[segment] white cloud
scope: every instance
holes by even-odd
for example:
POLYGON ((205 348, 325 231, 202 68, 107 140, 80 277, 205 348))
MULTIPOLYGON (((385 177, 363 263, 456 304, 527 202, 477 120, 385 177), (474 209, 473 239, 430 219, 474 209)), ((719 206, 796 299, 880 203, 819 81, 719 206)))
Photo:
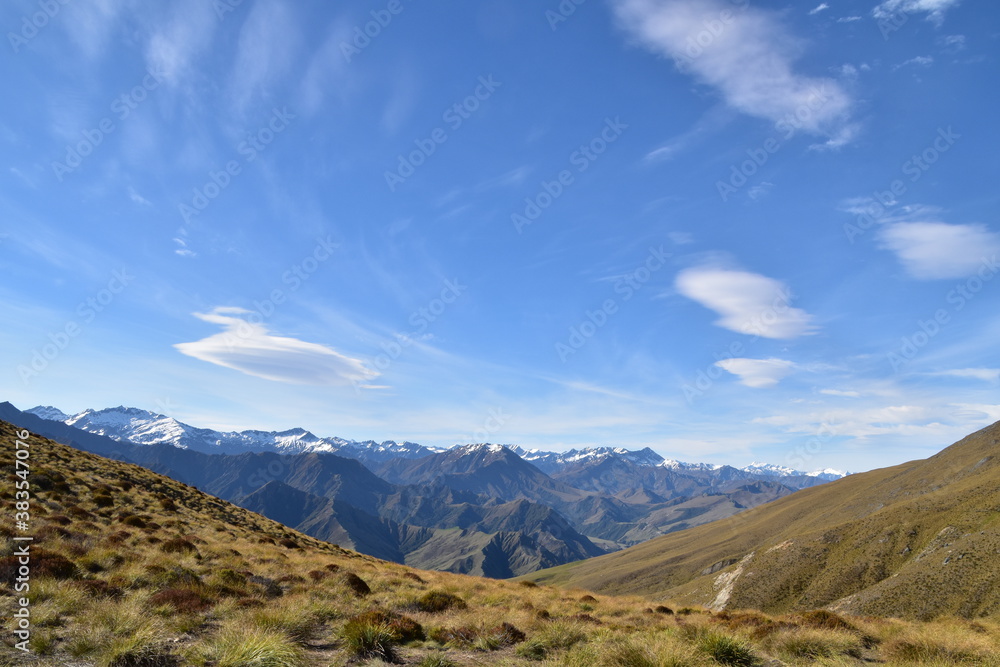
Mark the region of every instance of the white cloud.
MULTIPOLYGON (((69 37, 78 47, 86 58, 93 59, 102 56, 113 34, 119 15, 125 4, 114 0, 85 0, 81 2, 69 3, 63 11, 67 14, 54 22, 63 25, 69 37)), ((56 6, 56 11, 60 11, 65 3, 56 6)))
POLYGON ((718 313, 721 317, 715 322, 718 326, 748 335, 757 335, 774 339, 790 339, 814 332, 813 317, 803 310, 790 306, 790 290, 778 280, 750 272, 703 266, 684 270, 676 277, 675 286, 681 294, 718 313))
POLYGON ((644 159, 649 162, 656 162, 674 159, 681 153, 689 149, 705 136, 713 133, 730 121, 734 115, 733 111, 727 106, 720 104, 712 107, 700 117, 693 127, 682 133, 673 137, 647 154, 644 159))
POLYGON ((809 133, 830 136, 840 144, 853 132, 847 122, 853 102, 844 89, 833 79, 804 76, 793 71, 796 40, 787 33, 778 13, 753 7, 738 8, 732 3, 715 0, 612 0, 618 21, 635 40, 649 50, 674 60, 680 69, 719 91, 729 106, 749 115, 777 122, 801 112, 802 121, 795 126, 809 133), (709 32, 707 25, 720 26, 709 32))
POLYGON ((873 9, 873 14, 876 19, 889 19, 901 13, 911 13, 924 12, 928 14, 927 19, 937 24, 943 21, 945 11, 950 8, 959 4, 960 0, 886 0, 873 9))
POLYGON ((965 277, 973 273, 1000 251, 1000 236, 983 225, 957 225, 938 222, 902 222, 888 225, 879 235, 883 246, 893 251, 911 276, 918 279, 928 280, 965 277))
POLYGON ((895 71, 908 65, 913 65, 923 67, 929 67, 934 61, 933 57, 927 56, 917 56, 907 60, 893 67, 892 70, 895 71))
POLYGON ((244 112, 253 99, 267 97, 268 87, 283 77, 291 66, 293 53, 300 41, 289 7, 278 0, 267 0, 255 4, 240 31, 237 53, 233 69, 232 96, 235 105, 240 112, 244 112))
POLYGON ((987 425, 995 422, 1000 421, 1000 404, 979 404, 955 403, 950 406, 958 409, 952 413, 954 417, 977 422, 982 425, 987 425))
POLYGON ((765 196, 769 193, 774 186, 774 183, 765 181, 751 187, 748 191, 748 197, 752 200, 756 200, 765 196))
POLYGON ((932 375, 939 376, 945 376, 976 379, 989 382, 995 382, 1000 381, 1000 369, 994 368, 967 368, 963 369, 957 369, 932 373, 932 375))
POLYGON ((128 193, 130 198, 134 203, 146 206, 152 206, 151 202, 145 198, 140 194, 132 186, 128 186, 128 193))
POLYGON ((347 75, 349 70, 344 55, 340 49, 340 44, 351 41, 351 27, 342 21, 333 25, 328 31, 327 38, 311 57, 301 81, 297 106, 307 115, 313 115, 324 107, 329 96, 333 96, 336 100, 342 103, 350 96, 353 88, 351 80, 347 75))
POLYGON ((853 15, 842 17, 837 19, 837 23, 849 23, 858 21, 862 20, 862 16, 853 15))
POLYGON ((171 84, 177 84, 185 79, 197 57, 210 46, 213 35, 218 24, 218 19, 210 3, 188 0, 177 5, 170 19, 159 24, 146 45, 145 54, 147 65, 151 71, 171 84))
POLYGON ((809 15, 814 15, 819 13, 825 10, 829 9, 829 5, 826 2, 821 3, 813 9, 808 12, 809 15))
POLYGON ((715 365, 740 378, 740 383, 746 386, 756 388, 765 388, 773 386, 793 371, 795 364, 790 361, 774 358, 763 359, 731 358, 717 361, 715 365))
POLYGON ((855 391, 850 391, 831 389, 822 389, 819 393, 833 396, 855 398, 860 397, 859 393, 855 391))
POLYGON ((953 55, 965 49, 966 47, 966 37, 963 35, 947 35, 935 40, 942 48, 945 53, 953 55))
POLYGON ((219 307, 208 313, 194 313, 195 317, 223 327, 224 331, 195 342, 173 345, 183 354, 256 377, 293 384, 340 385, 368 381, 379 374, 366 367, 362 361, 345 356, 328 347, 288 337, 272 335, 263 324, 251 324, 246 317, 251 311, 234 307, 219 307))

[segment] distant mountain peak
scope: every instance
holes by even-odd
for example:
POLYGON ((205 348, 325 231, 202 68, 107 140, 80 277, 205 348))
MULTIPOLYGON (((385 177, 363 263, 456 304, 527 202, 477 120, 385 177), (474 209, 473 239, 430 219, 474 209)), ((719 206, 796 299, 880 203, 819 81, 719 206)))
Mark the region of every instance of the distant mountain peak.
POLYGON ((138 408, 121 406, 101 409, 87 409, 75 415, 68 415, 50 406, 39 406, 27 411, 41 418, 61 422, 88 432, 141 445, 168 444, 180 448, 214 454, 224 453, 271 452, 290 454, 313 452, 332 453, 370 463, 395 458, 417 458, 443 450, 422 446, 416 443, 387 441, 376 443, 372 441, 360 442, 334 437, 322 438, 301 427, 277 431, 250 430, 225 432, 191 426, 171 417, 138 408))
POLYGON ((52 421, 64 421, 70 417, 57 408, 50 406, 38 406, 25 411, 44 419, 52 421))
MULTIPOLYGON (((122 406, 100 409, 88 409, 75 415, 68 415, 53 406, 37 406, 28 412, 44 419, 59 421, 92 433, 142 445, 165 444, 207 453, 275 452, 285 454, 312 452, 333 453, 370 464, 378 464, 395 458, 412 459, 449 451, 456 457, 471 455, 486 457, 517 456, 548 473, 560 468, 621 462, 641 467, 661 467, 688 473, 709 473, 727 467, 719 464, 689 463, 664 458, 649 447, 633 450, 618 446, 601 446, 570 449, 563 452, 551 452, 535 448, 527 449, 512 444, 474 443, 458 445, 449 450, 406 441, 358 441, 332 437, 321 437, 301 427, 277 431, 248 430, 224 432, 191 426, 168 416, 139 408, 122 406)), ((827 482, 845 476, 843 471, 824 469, 806 473, 783 466, 756 461, 738 470, 754 476, 777 478, 792 476, 810 476, 827 482)))

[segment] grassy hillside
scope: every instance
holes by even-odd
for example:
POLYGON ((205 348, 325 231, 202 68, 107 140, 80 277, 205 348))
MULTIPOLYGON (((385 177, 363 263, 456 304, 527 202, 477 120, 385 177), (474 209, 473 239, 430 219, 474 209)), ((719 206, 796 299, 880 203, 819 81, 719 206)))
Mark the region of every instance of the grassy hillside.
MULTIPOLYGON (((29 655, 14 649, 11 580, 16 572, 11 526, 3 523, 0 563, 6 631, 0 647, 0 664, 129 667, 181 665, 279 667, 392 663, 443 667, 450 665, 691 666, 790 664, 861 665, 876 659, 891 665, 1000 664, 993 656, 1000 650, 1000 627, 990 622, 943 621, 928 625, 824 613, 767 616, 759 613, 711 613, 703 609, 655 606, 640 598, 598 596, 546 586, 415 570, 319 542, 270 520, 133 465, 108 460, 31 435, 31 531, 33 536, 30 602, 32 633, 29 655)), ((0 442, 13 462, 15 429, 0 421, 0 442)), ((12 504, 16 477, 11 473, 0 487, 0 499, 12 504)))
POLYGON ((659 538, 617 553, 528 575, 532 581, 575 586, 608 593, 632 593, 679 599, 718 608, 749 607, 775 612, 824 607, 855 613, 925 619, 947 614, 971 618, 1000 614, 1000 456, 1000 422, 971 435, 930 458, 852 476, 794 494, 727 519, 659 538))

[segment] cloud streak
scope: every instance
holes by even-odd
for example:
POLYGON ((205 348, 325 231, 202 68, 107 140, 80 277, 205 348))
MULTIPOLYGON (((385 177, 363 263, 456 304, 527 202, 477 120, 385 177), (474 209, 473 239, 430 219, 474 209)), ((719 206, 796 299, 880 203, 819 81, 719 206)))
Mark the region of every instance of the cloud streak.
POLYGON ((774 386, 793 371, 796 366, 793 362, 776 358, 760 359, 737 358, 719 360, 715 365, 738 377, 741 384, 754 388, 765 388, 774 386))
POLYGON ((873 16, 877 19, 888 19, 902 13, 911 14, 921 12, 927 13, 927 19, 939 25, 943 21, 946 10, 959 4, 960 0, 886 0, 873 9, 873 16))
POLYGON ((901 222, 888 225, 880 234, 880 240, 883 246, 895 253, 907 272, 916 279, 929 280, 966 277, 978 270, 986 260, 992 260, 993 256, 1000 252, 1000 234, 993 232, 983 225, 957 225, 939 222, 901 222))
POLYGON ((257 377, 282 383, 317 385, 342 385, 367 382, 379 374, 366 367, 362 361, 345 356, 326 346, 271 334, 264 325, 251 323, 245 316, 252 312, 234 307, 219 307, 208 313, 195 313, 194 317, 223 327, 223 331, 198 341, 173 345, 182 354, 257 377))
POLYGON ((686 269, 677 276, 675 286, 681 294, 718 313, 721 317, 714 323, 719 326, 740 333, 775 339, 792 339, 814 332, 813 317, 807 311, 789 306, 790 290, 780 281, 750 272, 704 266, 686 269))
POLYGON ((808 109, 808 114, 800 114, 796 126, 812 134, 828 136, 835 145, 847 141, 851 132, 849 118, 853 102, 847 92, 833 79, 805 76, 794 71, 796 40, 788 33, 776 12, 714 0, 614 0, 613 5, 618 22, 633 39, 648 50, 674 60, 680 69, 717 90, 729 106, 745 114, 775 122, 796 117, 796 112, 808 109))
POLYGON ((301 40, 291 11, 286 4, 276 0, 255 3, 240 32, 232 77, 231 94, 234 105, 241 114, 245 114, 253 102, 268 98, 271 86, 282 80, 293 64, 293 54, 301 40))
POLYGON ((967 368, 963 369, 957 369, 932 373, 932 375, 975 379, 990 382, 996 382, 1000 381, 1000 369, 996 368, 967 368))

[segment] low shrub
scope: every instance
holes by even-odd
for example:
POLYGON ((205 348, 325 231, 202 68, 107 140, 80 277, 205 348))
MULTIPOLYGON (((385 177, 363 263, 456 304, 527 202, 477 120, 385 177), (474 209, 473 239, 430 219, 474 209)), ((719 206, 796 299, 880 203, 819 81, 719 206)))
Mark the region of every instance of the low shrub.
POLYGON ((160 546, 161 551, 168 553, 198 553, 196 546, 190 541, 186 539, 177 537, 163 542, 160 546))
POLYGON ((191 613, 203 611, 211 607, 213 602, 191 589, 179 588, 169 588, 159 591, 150 598, 150 604, 154 606, 169 606, 179 613, 191 613))
POLYGON ((371 589, 367 583, 357 575, 352 572, 345 572, 341 577, 341 582, 358 597, 363 597, 368 595, 371 593, 371 589))
POLYGON ((433 590, 426 593, 415 601, 413 605, 417 610, 427 613, 437 613, 453 609, 462 610, 467 608, 467 603, 461 598, 456 595, 443 591, 437 590, 433 590))

